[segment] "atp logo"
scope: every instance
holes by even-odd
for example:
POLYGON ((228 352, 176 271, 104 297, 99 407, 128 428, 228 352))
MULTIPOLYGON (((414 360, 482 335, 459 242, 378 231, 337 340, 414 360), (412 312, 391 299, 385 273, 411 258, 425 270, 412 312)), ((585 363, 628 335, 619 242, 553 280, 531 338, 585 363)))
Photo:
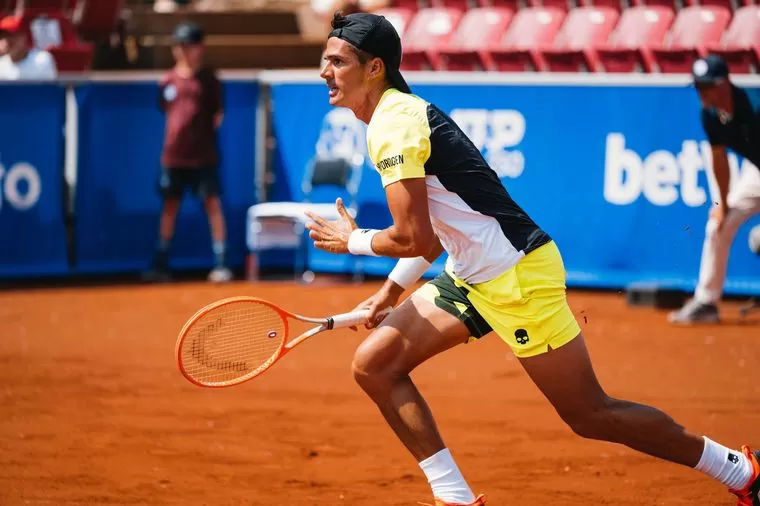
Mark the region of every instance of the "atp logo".
POLYGON ((481 152, 488 163, 500 177, 517 178, 524 172, 526 161, 520 146, 526 134, 526 119, 519 110, 455 109, 451 111, 450 116, 481 152))
POLYGON ((0 211, 2 211, 5 202, 18 211, 27 211, 36 205, 39 200, 42 190, 41 179, 35 167, 28 163, 24 162, 19 162, 6 169, 0 162, 0 211))
POLYGON ((324 117, 319 137, 316 146, 316 152, 319 158, 347 158, 357 165, 361 164, 367 156, 366 131, 365 125, 355 117, 351 110, 343 108, 334 108, 324 117))

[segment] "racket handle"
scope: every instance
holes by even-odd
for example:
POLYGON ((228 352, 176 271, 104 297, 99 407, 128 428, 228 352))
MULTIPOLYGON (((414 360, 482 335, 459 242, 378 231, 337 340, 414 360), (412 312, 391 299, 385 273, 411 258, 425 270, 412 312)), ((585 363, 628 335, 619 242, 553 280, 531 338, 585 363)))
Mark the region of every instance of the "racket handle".
MULTIPOLYGON (((328 318, 328 329, 333 329, 342 328, 365 324, 370 313, 368 309, 354 312, 339 314, 328 318)), ((378 317, 382 315, 390 312, 393 308, 388 308, 378 313, 378 317)))

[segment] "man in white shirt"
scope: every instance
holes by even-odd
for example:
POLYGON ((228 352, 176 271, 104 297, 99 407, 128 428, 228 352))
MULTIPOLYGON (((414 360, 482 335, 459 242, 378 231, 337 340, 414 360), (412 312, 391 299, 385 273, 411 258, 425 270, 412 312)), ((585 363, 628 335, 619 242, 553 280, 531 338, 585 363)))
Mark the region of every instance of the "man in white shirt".
POLYGON ((10 16, 0 20, 0 39, 4 40, 7 51, 6 55, 0 56, 0 80, 30 80, 34 81, 55 79, 57 75, 57 70, 54 58, 49 52, 30 47, 29 37, 23 25, 22 17, 16 16, 10 16))

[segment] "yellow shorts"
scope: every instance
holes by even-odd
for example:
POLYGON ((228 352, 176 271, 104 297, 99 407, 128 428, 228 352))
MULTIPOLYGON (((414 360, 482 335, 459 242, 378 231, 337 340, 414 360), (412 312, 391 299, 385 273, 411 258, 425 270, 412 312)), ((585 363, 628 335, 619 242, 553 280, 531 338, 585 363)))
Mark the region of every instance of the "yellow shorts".
POLYGON ((415 293, 457 317, 466 325, 474 339, 480 338, 493 330, 510 346, 517 357, 528 357, 538 355, 567 344, 580 333, 580 328, 567 302, 564 264, 556 244, 552 241, 528 253, 518 264, 496 278, 486 282, 469 285, 447 270, 418 289, 415 293))

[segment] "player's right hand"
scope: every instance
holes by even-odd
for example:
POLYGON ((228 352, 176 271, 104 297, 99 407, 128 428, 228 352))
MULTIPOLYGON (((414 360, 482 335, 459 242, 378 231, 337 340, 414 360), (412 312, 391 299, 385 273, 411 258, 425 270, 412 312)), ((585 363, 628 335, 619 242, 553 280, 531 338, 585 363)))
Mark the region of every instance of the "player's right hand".
MULTIPOLYGON (((356 306, 352 311, 366 310, 370 310, 368 321, 365 325, 365 329, 371 329, 377 327, 384 319, 389 312, 381 313, 385 309, 393 308, 396 304, 401 294, 393 287, 384 286, 373 295, 356 306)), ((358 327, 349 327, 354 330, 358 330, 358 327)))

